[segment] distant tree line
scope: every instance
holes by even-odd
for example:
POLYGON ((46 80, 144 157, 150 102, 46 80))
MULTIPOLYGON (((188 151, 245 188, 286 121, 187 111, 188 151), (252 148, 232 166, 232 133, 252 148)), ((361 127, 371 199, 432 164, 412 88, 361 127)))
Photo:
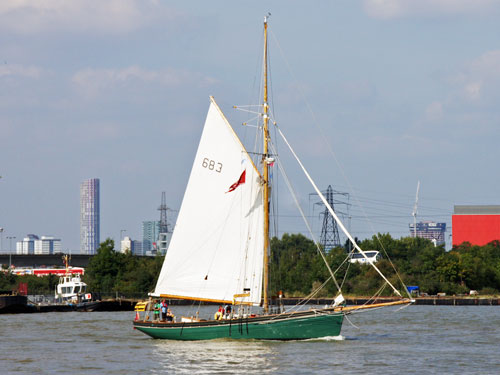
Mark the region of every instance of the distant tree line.
MULTIPOLYGON (((419 286, 420 291, 432 295, 442 292, 449 295, 468 294, 470 290, 476 290, 481 294, 498 294, 500 287, 500 241, 495 241, 483 246, 473 246, 466 242, 448 252, 441 246, 435 246, 430 240, 409 237, 394 239, 388 234, 380 234, 359 243, 362 250, 378 250, 383 257, 376 264, 394 286, 399 285, 403 290, 399 277, 408 286, 419 286), (399 276, 394 271, 391 262, 394 264, 399 276)), ((273 293, 283 291, 289 296, 305 296, 325 282, 330 276, 313 242, 300 234, 285 234, 281 239, 273 238, 271 245, 271 279, 270 283, 273 293)), ((333 271, 337 270, 335 276, 342 285, 343 294, 369 296, 375 294, 383 286, 384 282, 374 269, 369 265, 345 262, 347 252, 345 248, 335 248, 326 253, 327 260, 333 271)), ((330 281, 325 288, 317 296, 335 295, 336 286, 330 281)), ((388 295, 392 292, 386 287, 381 295, 388 295)))
MULTIPOLYGON (((89 291, 98 292, 105 296, 117 294, 130 297, 146 297, 147 293, 153 290, 164 260, 164 256, 148 257, 137 257, 128 252, 122 253, 114 250, 114 240, 108 239, 100 244, 95 256, 91 257, 82 280, 87 283, 89 291)), ((5 272, 0 272, 0 291, 16 290, 20 282, 28 284, 28 294, 54 294, 60 277, 53 275, 39 277, 31 275, 18 276, 5 272)))
MULTIPOLYGON (((380 234, 370 239, 363 240, 359 244, 363 250, 378 250, 383 258, 377 262, 377 267, 386 275, 391 283, 403 289, 402 283, 398 282, 400 276, 406 285, 419 286, 420 291, 433 295, 442 292, 452 295, 469 293, 470 290, 476 290, 481 294, 498 294, 500 290, 500 241, 495 241, 483 246, 475 246, 465 243, 446 252, 443 246, 436 246, 429 240, 409 237, 394 239, 388 234, 380 234), (391 261, 398 271, 399 275, 394 272, 391 261)), ((83 279, 88 285, 88 290, 107 295, 113 295, 117 293, 124 296, 144 297, 153 290, 164 260, 164 256, 148 257, 136 257, 128 252, 122 253, 114 250, 114 243, 110 238, 101 243, 96 255, 91 258, 83 279)), ((275 238, 271 239, 270 282, 271 293, 275 295, 281 290, 287 296, 306 296, 326 282, 330 276, 313 241, 300 234, 284 234, 281 239, 275 238)), ((326 253, 326 258, 338 281, 345 295, 371 296, 383 288, 384 282, 372 267, 362 264, 352 264, 346 261, 346 248, 334 248, 326 253)), ((4 272, 0 272, 0 290, 15 290, 20 282, 27 282, 30 294, 53 294, 59 278, 53 275, 44 277, 28 276, 17 276, 4 272)), ((337 287, 330 280, 317 296, 335 296, 337 287)), ((391 292, 386 286, 380 294, 389 296, 391 292)))
POLYGON ((101 243, 97 251, 96 255, 92 257, 86 269, 85 275, 83 279, 87 284, 90 291, 94 291, 106 294, 117 293, 127 296, 147 296, 147 293, 153 291, 163 263, 164 257, 159 255, 152 257, 138 257, 133 255, 128 251, 124 253, 118 252, 114 250, 114 241, 108 238, 105 242, 101 243))

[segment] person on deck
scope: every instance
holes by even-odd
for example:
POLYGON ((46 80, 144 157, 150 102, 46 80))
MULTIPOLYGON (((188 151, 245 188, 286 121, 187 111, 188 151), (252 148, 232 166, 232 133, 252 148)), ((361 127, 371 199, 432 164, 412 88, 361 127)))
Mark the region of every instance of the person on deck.
POLYGON ((224 307, 223 309, 222 305, 219 305, 218 311, 215 313, 214 318, 216 320, 221 320, 223 318, 224 312, 224 307))
POLYGON ((164 321, 166 320, 167 315, 168 305, 165 299, 161 302, 161 320, 164 321))
POLYGON ((168 310, 167 308, 166 320, 169 322, 173 322, 174 318, 174 316, 169 308, 168 310))
POLYGON ((160 319, 160 315, 161 305, 159 300, 156 300, 155 304, 154 305, 154 320, 157 321, 160 319))
POLYGON ((231 307, 230 305, 226 305, 225 308, 225 319, 230 319, 231 311, 231 307))

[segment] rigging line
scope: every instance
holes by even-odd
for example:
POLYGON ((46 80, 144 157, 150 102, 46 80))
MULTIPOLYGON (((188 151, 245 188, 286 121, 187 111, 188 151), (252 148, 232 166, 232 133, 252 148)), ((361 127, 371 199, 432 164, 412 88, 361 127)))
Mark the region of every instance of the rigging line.
POLYGON ((330 276, 324 281, 322 285, 321 285, 312 292, 303 302, 304 305, 308 302, 321 291, 332 278, 332 276, 330 276))
POLYGON ((245 107, 243 106, 233 106, 234 109, 237 109, 241 111, 242 112, 249 113, 257 115, 257 116, 253 118, 253 119, 257 118, 260 114, 260 112, 248 110, 242 107, 245 107))
MULTIPOLYGON (((279 187, 279 180, 276 175, 275 177, 274 169, 271 169, 271 179, 272 177, 271 186, 272 206, 271 206, 273 210, 272 212, 274 216, 273 219, 274 234, 275 233, 277 237, 277 235, 279 228, 279 220, 276 219, 279 217, 279 193, 278 195, 279 187)), ((273 150, 276 150, 276 155, 277 153, 277 149, 275 144, 274 148, 272 145, 273 150)))
MULTIPOLYGON (((321 200, 322 200, 326 207, 335 219, 342 230, 352 243, 355 248, 367 259, 368 258, 364 251, 363 251, 352 237, 338 217, 334 210, 333 210, 324 196, 314 182, 302 163, 294 151, 284 135, 280 128, 276 126, 280 135, 300 166, 309 181, 318 194, 321 200)), ((369 263, 379 274, 392 288, 397 295, 402 296, 399 292, 389 281, 378 268, 374 263, 370 262, 369 263)))
MULTIPOLYGON (((347 268, 344 274, 344 276, 342 282, 340 286, 342 288, 347 278, 347 276, 350 266, 350 262, 347 263, 347 268)), ((334 274, 338 274, 337 273, 346 262, 348 261, 349 257, 349 255, 353 252, 351 252, 337 268, 334 272, 334 274)))
MULTIPOLYGON (((291 193, 297 207, 300 212, 305 223, 315 244, 317 249, 323 260, 336 286, 340 294, 341 292, 340 287, 328 262, 313 233, 310 225, 305 216, 305 214, 300 205, 294 190, 288 177, 283 167, 280 159, 277 159, 279 168, 284 178, 290 192, 291 193)), ((271 148, 275 151, 274 144, 275 143, 271 143, 271 148)), ((276 125, 276 127, 279 132, 279 127, 278 129, 276 125)))
POLYGON ((361 330, 361 328, 357 326, 353 323, 352 322, 348 317, 348 314, 344 314, 344 317, 351 325, 352 326, 357 329, 360 330, 361 330))
POLYGON ((285 311, 281 312, 271 319, 272 320, 273 320, 284 314, 288 313, 291 311, 300 311, 300 308, 304 307, 320 290, 324 288, 325 285, 329 282, 332 277, 330 276, 324 283, 313 291, 307 296, 303 299, 302 299, 288 310, 289 311, 285 311))
MULTIPOLYGON (((241 109, 242 111, 246 111, 241 108, 261 107, 261 104, 249 104, 247 105, 236 105, 232 108, 239 109, 241 109)), ((251 113, 259 113, 261 112, 254 111, 251 113)))
POLYGON ((409 304, 405 305, 403 305, 398 309, 394 311, 394 313, 398 312, 408 307, 409 306, 411 305, 409 304))
MULTIPOLYGON (((313 123, 320 132, 325 143, 330 153, 334 159, 350 189, 354 192, 352 185, 347 177, 344 170, 342 166, 338 160, 329 142, 326 141, 327 138, 325 133, 321 127, 320 127, 315 115, 309 103, 306 98, 299 85, 297 85, 297 89, 305 102, 308 110, 313 118, 313 123)), ((377 233, 375 235, 385 254, 391 265, 395 271, 400 281, 403 285, 406 291, 406 286, 401 278, 380 239, 377 233)), ((295 82, 298 82, 293 72, 275 35, 271 32, 276 43, 281 53, 287 67, 295 82)), ((387 280, 373 263, 372 265, 383 278, 387 280)), ((400 296, 402 296, 393 285, 389 283, 395 292, 400 296)), ((355 247, 357 247, 359 252, 365 253, 354 243, 355 247)), ((376 233, 371 222, 369 222, 371 227, 372 231, 376 233)), ((280 129, 279 131, 283 138, 285 138, 280 129)), ((357 196, 353 194, 355 200, 357 201, 357 196)), ((331 208, 328 203, 327 207, 331 208)), ((347 237, 351 237, 349 233, 347 237)), ((320 196, 322 196, 321 194, 318 189, 320 196)), ((335 213, 333 217, 336 217, 335 213)), ((289 146, 290 150, 292 148, 289 146)), ((297 161, 299 159, 296 157, 297 161)), ((343 227, 343 224, 340 226, 343 227)))
MULTIPOLYGON (((257 46, 258 46, 256 53, 251 55, 256 57, 255 66, 255 70, 253 75, 253 79, 248 91, 248 95, 247 102, 251 104, 251 99, 255 94, 256 86, 262 84, 262 80, 258 79, 258 73, 261 66, 262 51, 260 47, 262 43, 264 36, 264 32, 262 31, 260 42, 257 46)), ((247 128, 245 127, 244 135, 246 139, 247 128)), ((255 105, 249 105, 243 107, 259 106, 260 104, 255 105)), ((259 86, 259 95, 261 91, 259 86)), ((237 106, 233 106, 233 108, 236 107, 237 106)), ((257 102, 260 103, 260 101, 257 102)))
MULTIPOLYGON (((390 201, 375 199, 371 197, 365 196, 357 196, 357 200, 361 202, 368 202, 374 204, 372 205, 380 204, 380 205, 398 208, 402 208, 406 209, 414 203, 410 203, 406 202, 402 203, 399 203, 395 201, 390 201)), ((432 211, 445 212, 448 214, 452 213, 453 211, 446 208, 439 208, 423 205, 425 206, 420 206, 427 211, 432 211)))
MULTIPOLYGON (((268 55, 268 74, 269 72, 268 86, 270 93, 270 98, 268 98, 268 110, 268 114, 273 123, 275 122, 274 117, 274 105, 273 74, 272 76, 273 70, 271 67, 271 53, 272 49, 268 49, 267 53, 268 55), (269 105, 270 101, 271 105, 269 105)), ((273 211, 277 214, 279 214, 279 194, 277 194, 279 187, 278 183, 279 179, 272 174, 273 179, 272 183, 274 184, 270 187, 274 190, 271 193, 275 196, 274 201, 277 208, 273 211)), ((274 144, 272 147, 277 159, 278 153, 278 145, 274 144)), ((279 221, 274 219, 275 233, 279 232, 278 231, 279 221)), ((276 129, 274 129, 274 138, 270 138, 272 142, 272 139, 277 139, 276 134, 276 129)))

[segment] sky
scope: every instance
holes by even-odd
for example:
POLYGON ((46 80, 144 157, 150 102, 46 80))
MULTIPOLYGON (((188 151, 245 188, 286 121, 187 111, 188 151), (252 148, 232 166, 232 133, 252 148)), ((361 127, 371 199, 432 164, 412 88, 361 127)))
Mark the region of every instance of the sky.
MULTIPOLYGON (((277 122, 322 190, 331 185, 338 191, 349 193, 349 215, 344 216, 354 237, 367 238, 380 231, 397 238, 408 235, 418 180, 420 185, 417 219, 448 223, 447 243, 451 242, 451 218, 454 204, 498 204, 500 119, 500 0, 425 0, 263 1, 241 2, 228 1, 94 0, 7 0, 0 3, 0 227, 4 228, 2 250, 9 251, 9 237, 23 238, 29 233, 61 237, 63 250, 79 253, 79 184, 87 178, 101 179, 101 241, 108 237, 118 240, 120 233, 142 239, 142 220, 158 220, 162 190, 166 192, 171 226, 181 202, 212 94, 245 143, 252 140, 251 128, 240 126, 250 117, 232 107, 257 102, 262 52, 262 17, 270 11, 269 28, 273 114, 277 122)), ((316 198, 282 145, 278 145, 295 189, 317 235, 321 229, 321 209, 316 198)), ((293 213, 292 198, 279 198, 279 233, 305 231, 297 212, 293 213)), ((346 211, 347 205, 337 205, 338 211, 346 211)))

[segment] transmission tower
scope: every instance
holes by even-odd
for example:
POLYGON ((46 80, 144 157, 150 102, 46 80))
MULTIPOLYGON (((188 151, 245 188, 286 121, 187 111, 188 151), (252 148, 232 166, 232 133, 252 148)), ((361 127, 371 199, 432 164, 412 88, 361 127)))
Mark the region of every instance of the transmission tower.
POLYGON ((162 233, 168 233, 167 212, 168 208, 166 204, 166 193, 162 192, 161 204, 158 209, 160 212, 160 219, 159 232, 162 233))
MULTIPOLYGON (((339 233, 337 223, 327 208, 325 207, 323 214, 323 224, 320 239, 320 243, 325 251, 328 251, 335 247, 340 247, 341 245, 339 233)), ((328 203, 334 211, 334 192, 330 184, 326 190, 325 197, 328 203)))
POLYGON ((158 248, 161 254, 165 254, 167 250, 168 243, 167 242, 168 227, 167 218, 167 212, 168 208, 166 204, 166 193, 162 192, 161 204, 158 209, 160 212, 159 233, 158 238, 159 245, 158 248))

